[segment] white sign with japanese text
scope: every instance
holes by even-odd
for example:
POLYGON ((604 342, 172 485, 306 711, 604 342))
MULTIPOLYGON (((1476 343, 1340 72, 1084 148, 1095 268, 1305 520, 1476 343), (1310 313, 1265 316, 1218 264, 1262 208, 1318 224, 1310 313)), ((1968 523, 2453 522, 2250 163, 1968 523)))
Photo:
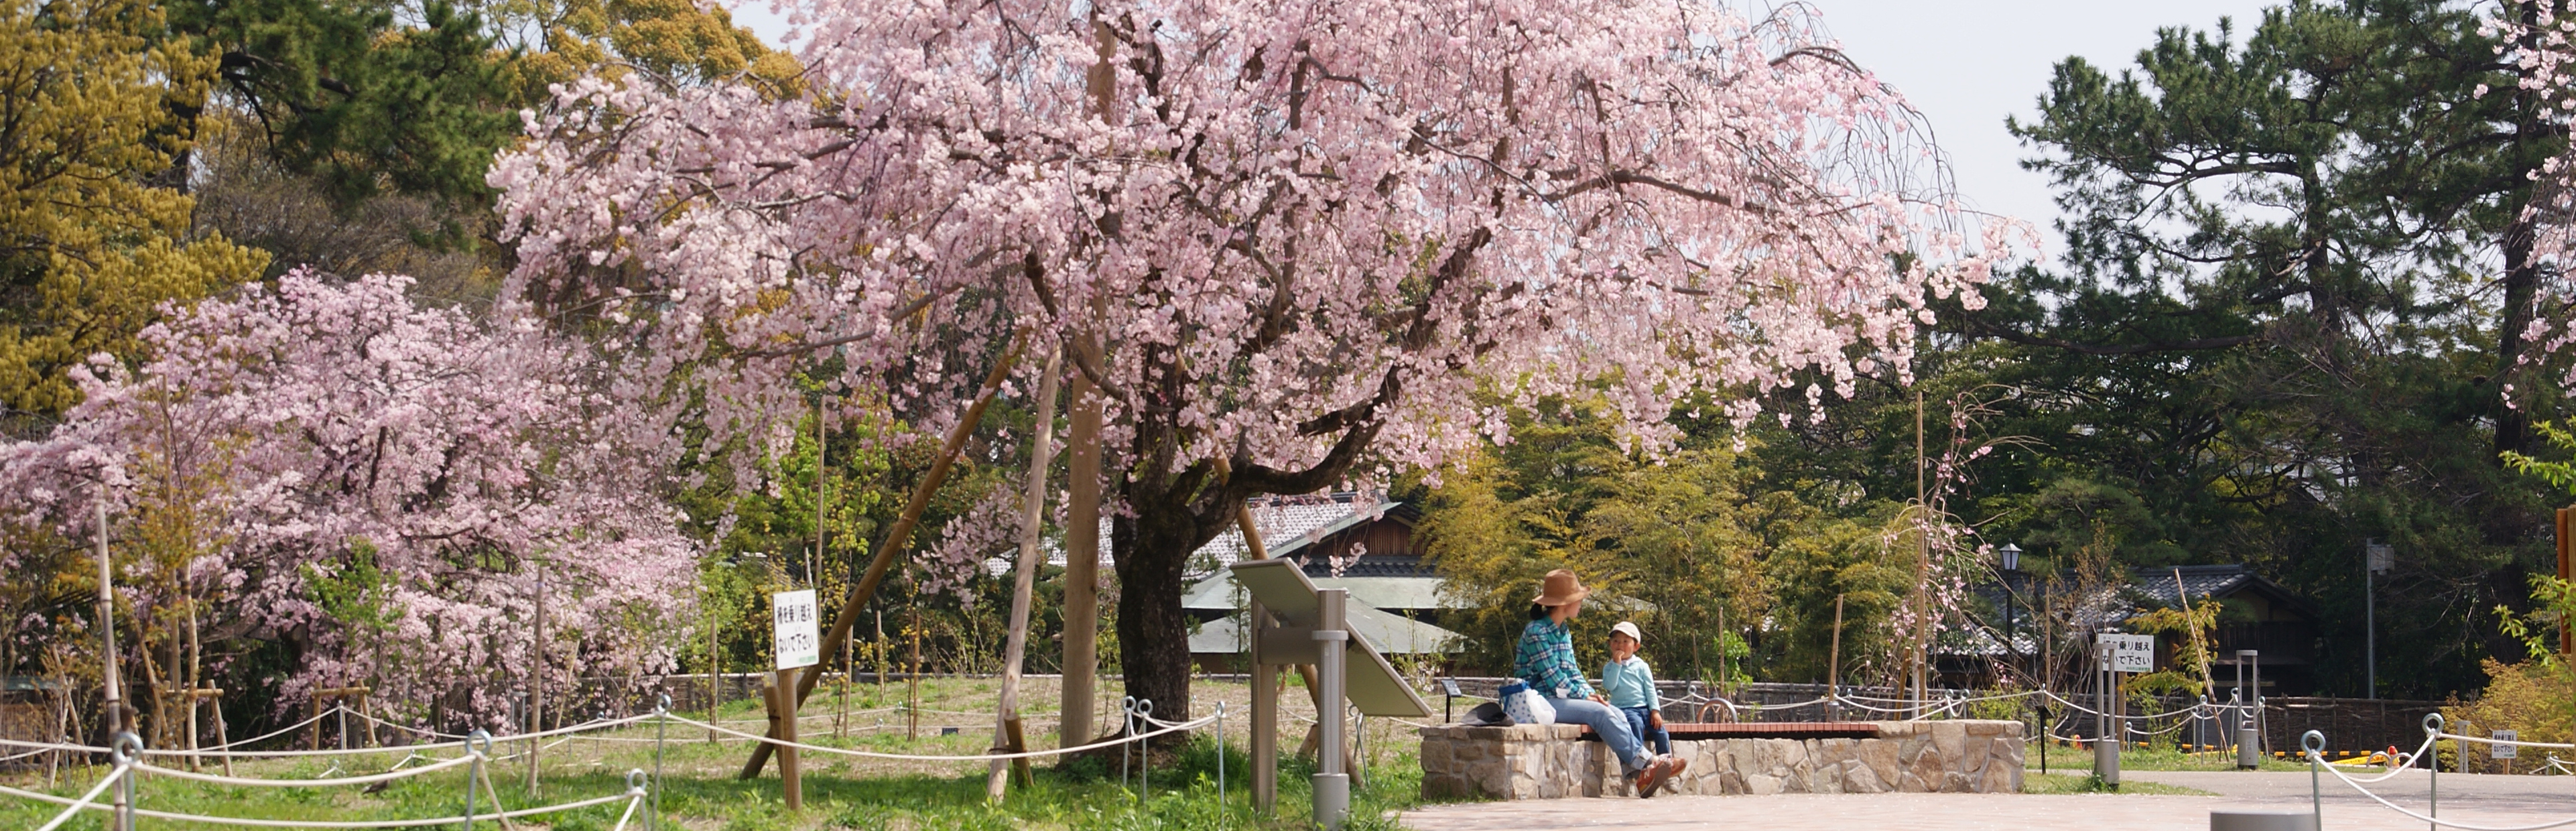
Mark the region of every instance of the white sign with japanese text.
MULTIPOLYGON (((2511 744, 2489 744, 2491 759, 2514 759, 2518 757, 2518 746, 2511 744)), ((2518 730, 2492 730, 2491 739, 2500 742, 2509 742, 2518 741, 2518 730)))
POLYGON ((813 590, 773 593, 774 648, 777 670, 810 666, 820 663, 820 647, 816 595, 813 590))
POLYGON ((2098 648, 2110 671, 2130 673, 2147 673, 2153 671, 2155 646, 2153 635, 2102 634, 2098 636, 2098 648))

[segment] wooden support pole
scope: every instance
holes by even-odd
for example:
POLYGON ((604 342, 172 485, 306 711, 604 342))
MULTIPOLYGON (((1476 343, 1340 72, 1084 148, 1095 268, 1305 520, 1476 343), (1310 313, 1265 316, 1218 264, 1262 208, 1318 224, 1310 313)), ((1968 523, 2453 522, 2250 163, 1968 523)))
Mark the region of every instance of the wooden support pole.
POLYGON ((1829 700, 1828 707, 1830 712, 1839 712, 1839 647, 1840 637, 1843 626, 1845 596, 1839 593, 1836 598, 1835 613, 1832 630, 1827 684, 1829 700))
MULTIPOLYGON (((818 650, 824 655, 840 651, 858 617, 860 609, 871 599, 899 552, 905 549, 929 502, 948 475, 960 451, 1002 385, 1025 346, 1029 333, 1023 328, 989 373, 981 390, 951 430, 941 452, 914 491, 907 506, 881 543, 864 575, 842 603, 818 650)), ((759 775, 773 751, 772 744, 756 743, 738 779, 748 780, 759 775)), ((801 674, 791 700, 800 707, 820 674, 801 674)))
MULTIPOLYGON (((1051 465, 1056 395, 1059 390, 1060 350, 1051 350, 1044 366, 1032 436, 1022 519, 1023 523, 1010 606, 994 746, 1019 753, 1019 690, 1028 634, 1036 569, 1045 556, 1041 549, 1048 470, 1051 465)), ((997 758, 989 768, 987 798, 997 802, 1003 797, 1009 766, 997 758)))
MULTIPOLYGON (((210 707, 213 725, 215 729, 221 763, 226 776, 232 776, 230 745, 220 703, 224 691, 220 688, 200 688, 186 691, 182 694, 189 699, 190 719, 193 726, 199 709, 210 707)), ((192 726, 191 749, 196 749, 194 730, 192 726)), ((196 757, 192 754, 192 765, 196 757)))
MULTIPOLYGON (((795 694, 800 673, 796 668, 775 670, 774 681, 767 690, 771 736, 785 742, 798 741, 798 704, 795 694)), ((801 770, 797 747, 783 746, 778 748, 784 799, 790 811, 800 811, 802 807, 801 770)))
MULTIPOLYGON (((2562 508, 2555 511, 2556 565, 2556 575, 2560 581, 2576 580, 2576 508, 2562 508)), ((2559 650, 2562 655, 2576 655, 2576 631, 2571 629, 2572 623, 2562 619, 2559 628, 2559 650)))

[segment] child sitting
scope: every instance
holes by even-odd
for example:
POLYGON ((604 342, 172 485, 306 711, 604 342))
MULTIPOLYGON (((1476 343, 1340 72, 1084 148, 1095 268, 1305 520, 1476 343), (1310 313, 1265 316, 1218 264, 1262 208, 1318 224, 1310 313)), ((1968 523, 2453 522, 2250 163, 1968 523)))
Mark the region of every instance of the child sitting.
POLYGON ((1642 645, 1641 631, 1633 622, 1623 621, 1615 624, 1609 640, 1612 658, 1603 668, 1602 690, 1610 706, 1624 712, 1632 730, 1642 744, 1651 746, 1657 755, 1668 755, 1671 751, 1670 741, 1659 711, 1661 703, 1648 662, 1635 654, 1642 645))

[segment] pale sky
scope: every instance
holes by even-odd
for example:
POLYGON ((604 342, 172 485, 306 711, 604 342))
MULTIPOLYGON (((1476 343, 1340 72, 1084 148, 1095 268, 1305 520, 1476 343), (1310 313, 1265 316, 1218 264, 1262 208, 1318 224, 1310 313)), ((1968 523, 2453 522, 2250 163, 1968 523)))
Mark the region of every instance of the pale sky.
MULTIPOLYGON (((2111 0, 1808 0, 1851 56, 1902 92, 1928 118, 1951 162, 1959 191, 1971 208, 2017 217, 2047 230, 2057 213, 2042 175, 2019 169, 2017 161, 2028 153, 2003 128, 2006 115, 2031 116, 2056 62, 2074 54, 2112 70, 2130 66, 2136 53, 2152 42, 2156 28, 2180 25, 2211 30, 2222 15, 2235 18, 2239 43, 2268 3, 2251 0, 2165 0, 2161 2, 2123 2, 2111 0)), ((783 20, 768 11, 766 0, 718 0, 733 9, 737 20, 775 44, 784 30, 783 20)), ((2046 234, 2053 256, 2057 237, 2051 229, 2046 234)))

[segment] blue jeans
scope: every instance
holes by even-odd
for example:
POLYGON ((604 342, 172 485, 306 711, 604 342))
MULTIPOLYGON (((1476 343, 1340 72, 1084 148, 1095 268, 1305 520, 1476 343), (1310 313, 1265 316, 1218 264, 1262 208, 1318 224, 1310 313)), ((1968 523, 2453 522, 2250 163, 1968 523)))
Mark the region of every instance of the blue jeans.
POLYGON ((1618 710, 1588 699, 1568 699, 1549 697, 1545 700, 1555 708, 1556 722, 1560 724, 1579 724, 1589 726, 1622 761, 1624 771, 1632 774, 1646 767, 1651 760, 1643 752, 1636 735, 1630 729, 1626 716, 1618 710))
POLYGON ((1621 708, 1631 729, 1642 745, 1651 745, 1657 754, 1668 755, 1672 752, 1668 732, 1660 728, 1650 728, 1649 715, 1653 709, 1645 707, 1621 708))

